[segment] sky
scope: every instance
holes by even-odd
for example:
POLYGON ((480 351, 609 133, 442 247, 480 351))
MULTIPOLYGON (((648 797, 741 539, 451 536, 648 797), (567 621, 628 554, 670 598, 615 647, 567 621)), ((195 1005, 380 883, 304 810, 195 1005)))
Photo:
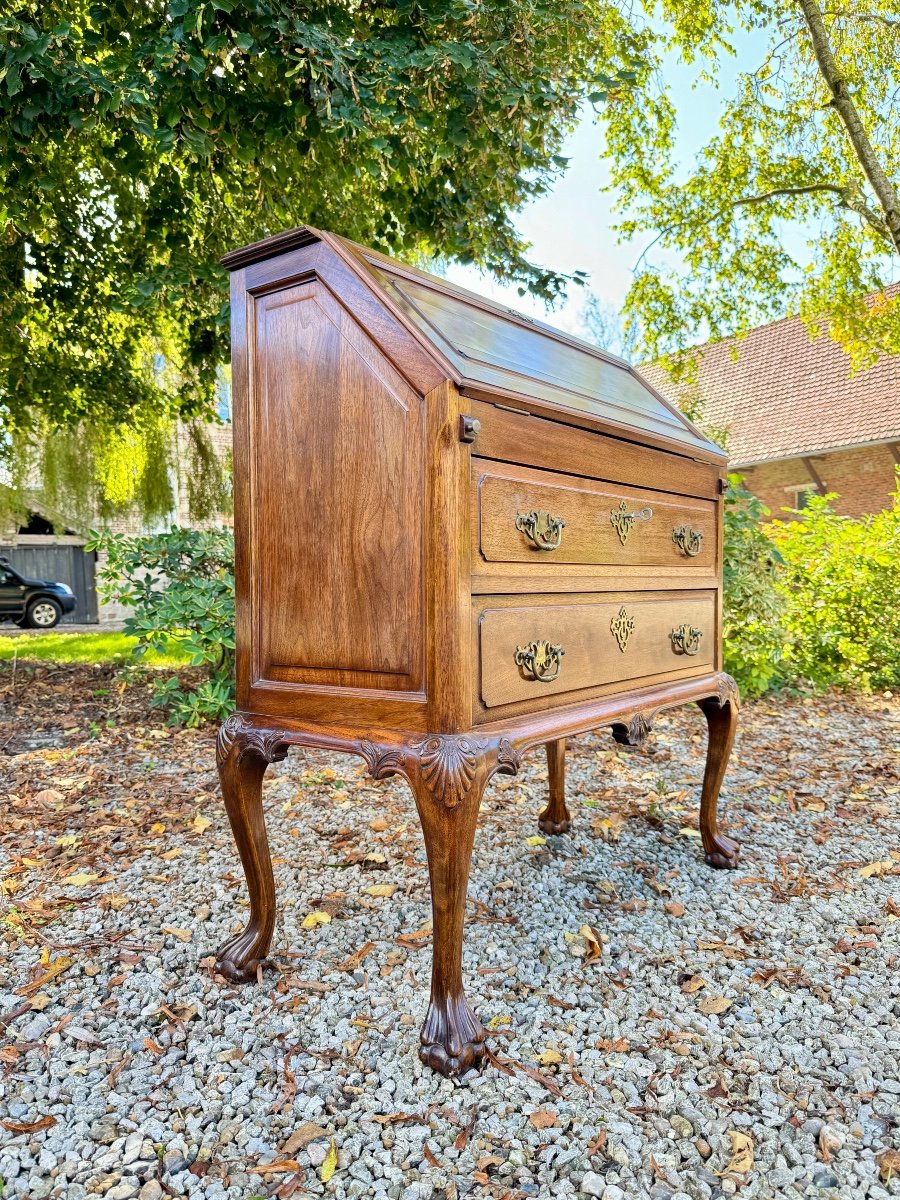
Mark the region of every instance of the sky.
MULTIPOLYGON (((612 196, 601 191, 608 181, 608 168, 600 157, 602 134, 590 109, 586 111, 561 153, 570 159, 568 169, 550 193, 522 209, 516 220, 517 227, 532 246, 530 255, 533 262, 569 275, 578 269, 589 273, 588 287, 571 286, 567 300, 549 311, 540 299, 518 295, 516 284, 502 285, 474 268, 450 263, 445 272, 450 280, 566 330, 584 336, 579 319, 587 291, 593 291, 605 305, 619 309, 631 283, 632 270, 645 243, 620 244, 612 227, 612 196)), ((717 129, 722 102, 730 97, 738 71, 756 68, 764 54, 766 35, 757 32, 740 36, 737 57, 722 66, 719 91, 707 84, 693 87, 699 67, 684 65, 675 54, 666 61, 663 73, 678 114, 678 157, 687 168, 698 150, 717 129)))

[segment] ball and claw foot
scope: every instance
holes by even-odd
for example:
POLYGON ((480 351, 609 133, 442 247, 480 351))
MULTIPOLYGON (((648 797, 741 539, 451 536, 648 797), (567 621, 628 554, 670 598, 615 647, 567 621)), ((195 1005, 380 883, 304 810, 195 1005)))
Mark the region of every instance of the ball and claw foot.
POLYGON ((248 939, 246 931, 242 931, 218 950, 216 957, 215 968, 217 972, 233 983, 251 983, 257 981, 260 967, 264 967, 269 963, 269 958, 254 953, 255 948, 253 944, 255 937, 248 939))
POLYGON ((481 1064, 486 1053, 484 1028, 463 995, 446 1001, 442 1006, 432 1001, 421 1030, 419 1056, 422 1062, 447 1077, 456 1077, 481 1064))
POLYGON ((568 817, 558 820, 553 820, 541 814, 538 820, 538 826, 542 833, 549 835, 560 835, 570 832, 571 826, 571 819, 568 817))
POLYGON ((715 848, 711 851, 705 851, 705 861, 708 866, 719 869, 734 869, 738 865, 740 854, 740 846, 736 841, 721 834, 716 834, 715 841, 715 848))

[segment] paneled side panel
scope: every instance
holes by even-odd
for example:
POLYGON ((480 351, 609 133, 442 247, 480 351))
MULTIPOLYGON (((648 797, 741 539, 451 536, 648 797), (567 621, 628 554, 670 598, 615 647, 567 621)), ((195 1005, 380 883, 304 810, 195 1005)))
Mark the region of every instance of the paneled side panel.
POLYGON ((316 279, 255 297, 251 413, 254 677, 265 681, 413 691, 422 685, 422 462, 420 401, 321 281, 316 279))

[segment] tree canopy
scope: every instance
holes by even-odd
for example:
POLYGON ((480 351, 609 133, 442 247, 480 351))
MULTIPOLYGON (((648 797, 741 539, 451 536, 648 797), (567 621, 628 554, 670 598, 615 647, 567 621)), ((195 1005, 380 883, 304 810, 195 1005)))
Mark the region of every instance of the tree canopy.
POLYGON ((613 5, 585 0, 402 0, 398 3, 204 0, 38 0, 12 4, 0 19, 0 402, 13 430, 78 426, 139 428, 160 418, 210 412, 217 366, 227 359, 227 280, 216 260, 225 250, 307 220, 386 250, 473 262, 548 298, 566 281, 532 262, 510 216, 527 200, 546 191, 566 164, 559 150, 585 99, 597 102, 632 79, 649 35, 632 31, 613 5))
POLYGON ((678 353, 693 342, 737 334, 792 309, 842 343, 859 366, 884 353, 900 353, 900 297, 881 291, 898 276, 900 245, 900 107, 900 14, 895 0, 850 1, 824 8, 815 0, 697 0, 688 5, 671 0, 643 0, 643 15, 654 33, 636 89, 625 89, 602 112, 621 237, 647 240, 624 309, 628 322, 640 330, 642 356, 663 359, 675 370, 690 366, 691 356, 678 353), (739 71, 731 96, 723 102, 718 130, 687 169, 679 160, 676 110, 668 90, 663 63, 674 54, 695 65, 701 81, 718 83, 738 52, 763 41, 767 47, 752 70, 739 71), (865 304, 865 294, 881 293, 865 304))

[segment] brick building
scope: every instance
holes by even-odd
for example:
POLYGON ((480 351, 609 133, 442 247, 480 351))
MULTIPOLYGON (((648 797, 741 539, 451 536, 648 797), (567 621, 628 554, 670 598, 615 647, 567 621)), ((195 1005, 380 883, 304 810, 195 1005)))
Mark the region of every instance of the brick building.
POLYGON ((703 347, 697 382, 690 387, 674 384, 657 366, 642 366, 639 371, 669 399, 686 408, 697 404, 704 427, 725 430, 731 470, 743 475, 746 486, 764 502, 774 517, 784 518, 783 508, 802 508, 811 493, 837 492, 836 512, 857 517, 887 507, 896 484, 896 469, 900 462, 900 358, 882 358, 872 367, 852 374, 848 355, 826 335, 812 340, 801 318, 787 318, 753 330, 743 340, 731 339, 703 347))

